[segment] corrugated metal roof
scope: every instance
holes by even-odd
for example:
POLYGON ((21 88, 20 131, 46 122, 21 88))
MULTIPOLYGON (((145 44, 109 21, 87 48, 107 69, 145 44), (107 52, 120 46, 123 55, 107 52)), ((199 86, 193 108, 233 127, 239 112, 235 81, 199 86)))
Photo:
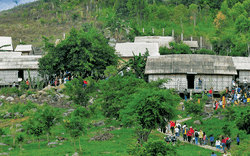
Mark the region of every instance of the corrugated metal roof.
POLYGON ((11 45, 9 46, 8 46, 0 48, 0 50, 13 51, 13 48, 12 41, 11 37, 0 36, 0 47, 4 45, 11 45))
POLYGON ((187 45, 191 48, 198 48, 199 46, 198 45, 198 41, 183 41, 183 43, 187 45))
POLYGON ((16 49, 14 50, 17 51, 21 52, 26 51, 32 51, 32 45, 17 45, 16 49))
POLYGON ((39 55, 33 56, 35 55, 30 55, 28 56, 12 57, 1 57, 0 60, 0 68, 1 70, 12 69, 38 69, 38 59, 42 57, 43 56, 37 56, 39 55))
POLYGON ((132 53, 133 51, 135 55, 139 55, 139 53, 144 54, 146 52, 146 48, 148 49, 150 57, 151 56, 157 56, 161 55, 159 53, 159 48, 157 43, 116 43, 115 49, 118 54, 119 54, 123 57, 133 57, 133 53, 132 53))
POLYGON ((135 43, 139 42, 154 43, 158 43, 159 47, 163 47, 165 46, 169 48, 169 42, 174 42, 174 38, 170 36, 136 36, 134 41, 135 43))
POLYGON ((177 54, 175 55, 169 55, 153 56, 149 56, 147 60, 145 72, 147 74, 162 74, 183 73, 187 74, 187 73, 208 74, 220 74, 233 75, 237 75, 236 69, 235 67, 231 56, 222 56, 212 55, 190 54, 177 54))
POLYGON ((234 64, 236 68, 236 70, 250 70, 250 57, 232 57, 234 64))

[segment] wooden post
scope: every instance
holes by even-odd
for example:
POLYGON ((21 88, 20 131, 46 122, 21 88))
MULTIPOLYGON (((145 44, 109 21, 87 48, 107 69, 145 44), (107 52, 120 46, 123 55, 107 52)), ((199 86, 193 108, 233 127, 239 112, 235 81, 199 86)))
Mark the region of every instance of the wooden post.
POLYGON ((154 35, 154 28, 152 28, 152 31, 154 35))
POLYGON ((181 41, 183 41, 183 33, 181 33, 181 41))
POLYGON ((164 27, 163 29, 163 37, 164 35, 164 27))
POLYGON ((143 29, 143 34, 144 32, 144 27, 143 29))
POLYGON ((191 42, 192 40, 192 35, 191 37, 191 42))
POLYGON ((200 49, 202 49, 202 36, 200 36, 200 49))
POLYGON ((172 31, 172 36, 174 39, 174 28, 172 31))

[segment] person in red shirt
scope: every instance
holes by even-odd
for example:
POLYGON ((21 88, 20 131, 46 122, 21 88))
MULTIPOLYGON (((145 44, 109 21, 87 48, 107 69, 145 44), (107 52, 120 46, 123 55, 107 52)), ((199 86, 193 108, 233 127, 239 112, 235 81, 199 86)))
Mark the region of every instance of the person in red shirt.
POLYGON ((223 136, 221 142, 222 143, 223 151, 225 150, 226 140, 226 138, 225 140, 223 136))
POLYGON ((227 141, 228 139, 229 141, 229 137, 227 136, 225 140, 226 140, 226 145, 227 149, 229 150, 230 149, 230 145, 227 141))
POLYGON ((190 129, 187 133, 188 139, 189 144, 190 143, 192 134, 191 130, 190 129))
POLYGON ((175 124, 173 121, 170 121, 170 126, 172 134, 174 134, 174 130, 175 124))
POLYGON ((192 134, 192 137, 194 135, 194 131, 192 127, 193 126, 190 126, 190 130, 192 134))

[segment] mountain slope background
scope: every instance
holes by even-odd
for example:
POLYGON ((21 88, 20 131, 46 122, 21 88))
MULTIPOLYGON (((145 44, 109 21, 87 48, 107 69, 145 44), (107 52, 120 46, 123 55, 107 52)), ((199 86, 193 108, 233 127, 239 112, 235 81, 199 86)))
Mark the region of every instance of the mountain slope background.
POLYGON ((174 35, 177 42, 180 42, 181 33, 184 33, 184 40, 190 40, 191 35, 194 40, 199 41, 201 35, 203 38, 203 47, 208 49, 212 46, 214 51, 219 55, 248 56, 250 40, 250 0, 229 0, 224 2, 217 0, 197 0, 193 1, 179 0, 172 0, 168 1, 158 0, 41 0, 30 3, 21 5, 9 10, 0 12, 0 36, 12 36, 14 47, 21 41, 27 44, 32 44, 38 47, 43 46, 43 40, 42 35, 47 37, 54 36, 53 43, 57 38, 61 39, 64 33, 68 33, 72 27, 80 29, 94 26, 106 33, 106 36, 115 38, 118 42, 133 41, 134 36, 142 35, 149 35, 162 36, 164 31, 164 36, 171 36, 174 28, 174 35))

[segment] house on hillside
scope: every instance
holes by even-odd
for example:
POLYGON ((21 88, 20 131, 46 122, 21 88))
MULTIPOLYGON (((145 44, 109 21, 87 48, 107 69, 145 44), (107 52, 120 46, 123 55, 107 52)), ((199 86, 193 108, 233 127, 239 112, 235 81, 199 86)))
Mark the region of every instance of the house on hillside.
POLYGON ((183 41, 183 43, 189 46, 192 51, 198 50, 199 48, 198 41, 183 41))
POLYGON ((183 92, 186 89, 191 90, 198 93, 204 91, 205 87, 207 90, 212 87, 214 91, 221 91, 228 87, 231 91, 231 85, 233 76, 237 75, 236 69, 234 65, 232 57, 228 56, 205 55, 195 54, 177 54, 173 55, 149 56, 147 60, 145 72, 148 76, 149 81, 166 78, 170 78, 172 80, 164 85, 168 88, 176 88, 179 92, 183 92), (202 78, 202 83, 199 83, 199 78, 202 78))
POLYGON ((234 78, 234 80, 238 79, 239 80, 239 84, 242 85, 243 85, 243 80, 245 77, 248 81, 248 85, 250 82, 250 57, 232 57, 233 61, 237 71, 237 75, 234 78))
POLYGON ((30 70, 30 74, 31 78, 35 77, 35 78, 39 77, 38 71, 38 59, 42 57, 43 56, 37 56, 32 55, 26 56, 22 56, 22 52, 1 52, 0 59, 0 86, 8 85, 12 85, 15 80, 16 84, 20 79, 24 80, 28 79, 28 69, 30 70))
POLYGON ((126 43, 116 43, 115 49, 116 51, 120 56, 120 57, 126 61, 127 61, 131 58, 134 58, 132 51, 135 55, 139 55, 140 52, 142 55, 145 54, 147 48, 149 52, 150 57, 151 56, 159 56, 159 50, 158 43, 133 43, 130 42, 126 43))
POLYGON ((0 47, 1 47, 3 48, 0 48, 1 52, 3 49, 4 51, 13 52, 13 46, 11 37, 0 36, 0 47), (8 46, 4 47, 1 46, 5 46, 3 45, 10 45, 8 46))
POLYGON ((33 54, 33 50, 32 45, 17 45, 16 50, 15 48, 15 52, 22 52, 22 55, 32 55, 33 54))
POLYGON ((163 47, 167 46, 165 47, 170 48, 169 44, 170 42, 174 42, 174 38, 171 36, 136 36, 134 42, 137 43, 141 42, 152 43, 158 43, 159 47, 163 47))

